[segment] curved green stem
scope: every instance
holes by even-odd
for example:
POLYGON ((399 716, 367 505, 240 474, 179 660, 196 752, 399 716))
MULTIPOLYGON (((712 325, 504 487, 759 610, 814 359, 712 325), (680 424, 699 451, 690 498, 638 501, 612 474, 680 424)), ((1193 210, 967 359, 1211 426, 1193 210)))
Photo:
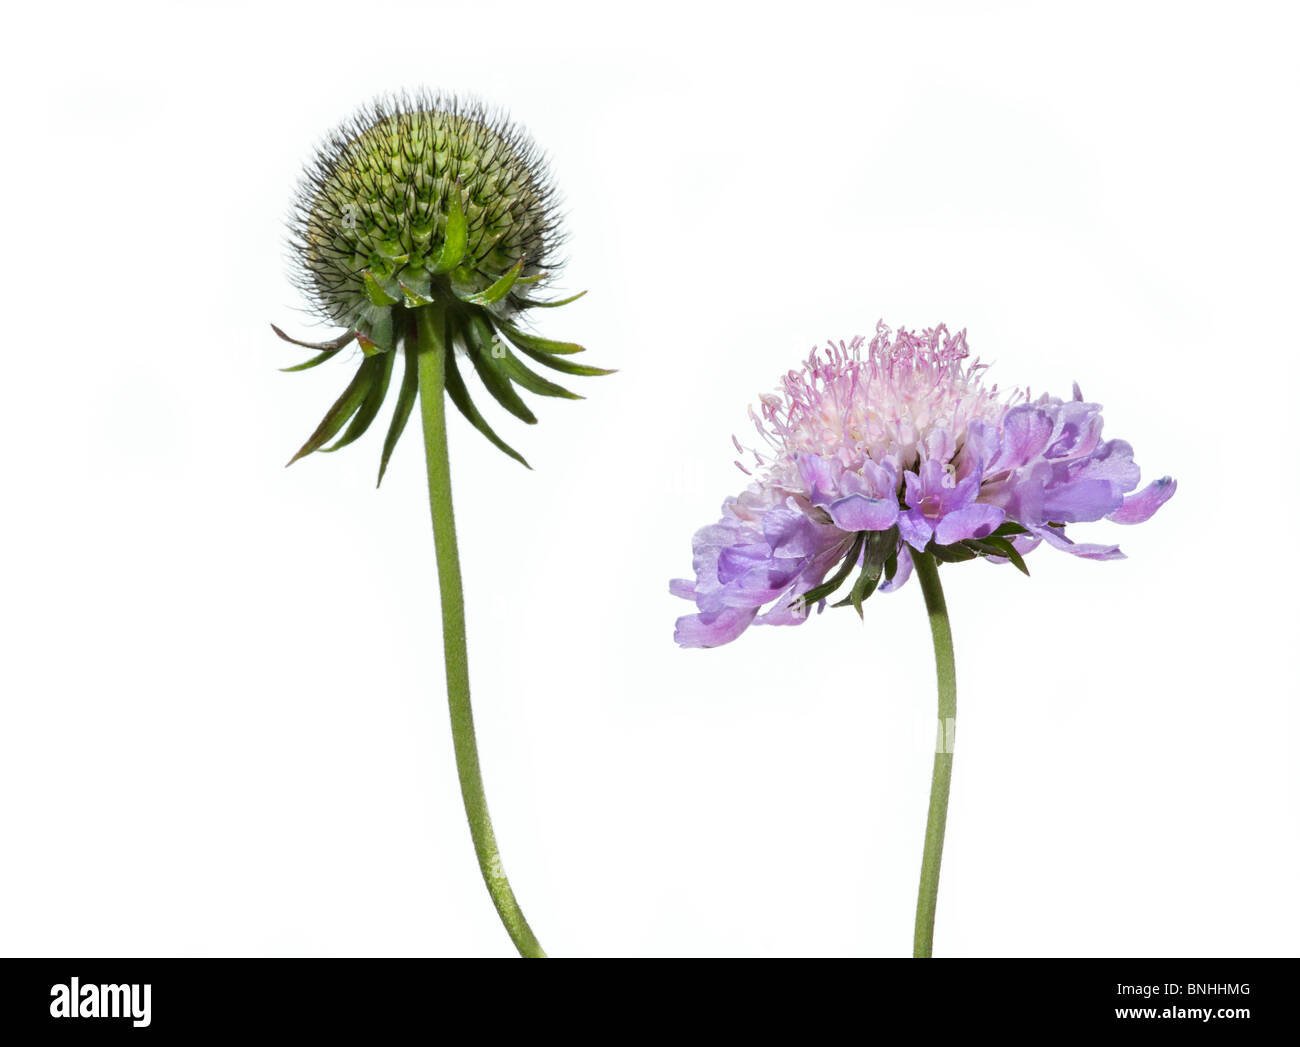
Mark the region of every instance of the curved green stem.
POLYGON ((414 347, 425 445, 432 525, 438 569, 446 679, 456 762, 463 800, 480 869, 497 913, 522 957, 542 957, 546 955, 524 916, 503 869, 485 795, 476 743, 470 695, 462 582, 453 513, 444 398, 446 354, 454 350, 445 332, 446 313, 437 304, 416 309, 417 331, 414 347))
POLYGON ((911 554, 923 592, 932 634, 938 682, 938 729, 914 931, 914 957, 927 958, 932 956, 934 925, 951 778, 956 717, 956 678, 951 629, 936 562, 932 556, 912 550, 911 554))

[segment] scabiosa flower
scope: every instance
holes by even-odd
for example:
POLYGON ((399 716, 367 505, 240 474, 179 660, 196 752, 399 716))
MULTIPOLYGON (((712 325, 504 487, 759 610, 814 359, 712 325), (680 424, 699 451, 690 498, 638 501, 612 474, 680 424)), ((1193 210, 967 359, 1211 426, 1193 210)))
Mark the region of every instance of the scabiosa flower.
MULTIPOLYGON (((510 413, 530 425, 538 420, 514 387, 545 397, 582 398, 530 369, 515 352, 558 372, 585 377, 612 373, 568 360, 583 347, 542 338, 521 326, 532 308, 562 306, 582 295, 551 301, 538 296, 542 285, 558 270, 559 231, 554 189, 536 147, 520 127, 477 103, 421 93, 380 99, 332 131, 305 170, 291 213, 291 246, 297 284, 322 322, 345 330, 338 337, 319 343, 298 341, 272 325, 282 339, 319 351, 317 356, 286 371, 304 370, 330 359, 355 340, 363 357, 353 380, 291 462, 319 450, 333 451, 360 438, 376 418, 387 394, 398 352, 405 356, 405 371, 382 453, 379 480, 416 402, 416 371, 412 354, 421 309, 432 307, 442 339, 465 356, 490 395, 510 413)), ((446 353, 445 392, 465 418, 498 448, 527 467, 524 457, 495 433, 473 402, 453 350, 446 353)))
POLYGON ((981 557, 1025 569, 1023 557, 1042 542, 1089 559, 1122 558, 1117 545, 1075 544, 1065 525, 1108 519, 1126 525, 1147 520, 1177 489, 1172 478, 1161 478, 1135 494, 1140 475, 1128 442, 1102 439, 1101 406, 1084 400, 1076 384, 1071 401, 1014 392, 1006 396, 984 381, 986 365, 969 361, 965 330, 953 335, 942 325, 918 334, 881 325, 868 345, 860 338, 812 353, 801 370, 786 374, 779 395, 765 395, 753 419, 765 446, 755 452, 755 481, 745 493, 724 502, 722 520, 697 532, 694 541, 695 580, 675 580, 671 592, 694 601, 698 612, 678 619, 675 639, 686 647, 712 647, 736 639, 750 624, 800 624, 812 604, 822 607, 858 567, 858 579, 840 604, 860 605, 874 591, 898 590, 911 575, 914 552, 925 551, 946 562, 981 557))
POLYGON ((444 394, 487 440, 526 466, 528 462, 494 432, 473 402, 456 358, 463 353, 489 394, 506 410, 528 424, 537 420, 515 388, 547 397, 581 398, 529 369, 514 351, 563 374, 595 376, 612 372, 571 362, 581 345, 547 340, 521 327, 531 309, 563 305, 582 295, 555 301, 538 296, 540 288, 557 268, 558 227, 552 187, 536 150, 521 128, 475 104, 423 93, 382 99, 330 133, 300 183, 290 223, 297 281, 319 319, 344 331, 321 343, 300 342, 273 328, 282 339, 317 350, 317 355, 289 371, 318 367, 355 341, 363 353, 349 385, 290 463, 313 452, 336 450, 358 439, 370 427, 385 401, 399 352, 405 368, 381 456, 379 481, 419 399, 442 614, 445 673, 458 777, 478 863, 496 910, 521 956, 544 956, 503 870, 484 792, 470 701, 463 590, 452 504, 444 394))
POLYGON ((746 491, 724 502, 722 519, 694 535, 694 579, 673 581, 670 591, 695 603, 697 612, 677 619, 676 641, 684 647, 713 647, 732 641, 752 624, 798 625, 815 603, 820 611, 858 569, 850 591, 834 605, 852 604, 861 616, 863 602, 875 592, 896 590, 917 573, 925 601, 934 645, 938 686, 938 732, 915 922, 914 957, 931 956, 955 736, 956 680, 951 630, 937 566, 980 557, 1026 569, 1024 556, 1043 542, 1088 559, 1113 559, 1122 555, 1115 545, 1075 544, 1066 526, 1105 519, 1126 524, 1143 522, 1173 495, 1177 485, 1167 476, 1138 491, 1139 475, 1129 443, 1102 439, 1101 406, 1084 400, 1076 384, 1071 400, 1001 392, 984 381, 985 365, 969 361, 965 330, 953 336, 943 325, 917 334, 880 325, 865 351, 862 338, 812 353, 801 370, 787 373, 779 394, 765 396, 753 418, 765 446, 754 452, 754 481, 746 491))

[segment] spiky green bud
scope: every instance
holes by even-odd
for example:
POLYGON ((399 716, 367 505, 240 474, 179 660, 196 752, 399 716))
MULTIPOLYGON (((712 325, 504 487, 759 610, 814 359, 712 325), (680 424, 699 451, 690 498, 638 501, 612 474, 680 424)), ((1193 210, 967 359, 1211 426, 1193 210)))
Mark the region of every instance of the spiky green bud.
POLYGON ((475 104, 423 94, 380 100, 329 134, 301 181, 293 210, 292 235, 299 285, 322 320, 347 329, 339 338, 320 343, 295 342, 319 350, 319 356, 288 370, 299 370, 326 361, 356 338, 365 356, 354 380, 293 460, 317 450, 334 450, 360 437, 376 416, 389 387, 395 354, 407 349, 406 372, 382 457, 380 479, 414 402, 416 309, 437 308, 448 342, 446 392, 469 421, 503 451, 528 464, 493 431, 475 407, 458 372, 453 348, 459 346, 494 399, 523 422, 537 421, 513 387, 546 396, 580 398, 528 369, 509 346, 552 369, 581 376, 610 373, 563 359, 582 347, 543 339, 520 329, 521 315, 533 306, 556 306, 574 300, 543 301, 535 295, 554 270, 558 231, 554 210, 554 191, 535 147, 521 129, 475 104))

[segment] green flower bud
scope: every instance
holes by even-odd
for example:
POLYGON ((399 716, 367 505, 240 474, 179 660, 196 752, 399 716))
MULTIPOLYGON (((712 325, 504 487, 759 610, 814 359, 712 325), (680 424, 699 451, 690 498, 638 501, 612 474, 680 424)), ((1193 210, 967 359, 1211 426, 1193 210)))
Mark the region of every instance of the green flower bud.
POLYGON ((515 351, 564 374, 597 375, 611 372, 575 364, 566 358, 583 347, 541 338, 519 327, 526 310, 565 304, 581 295, 558 301, 543 301, 537 293, 556 268, 555 251, 559 240, 552 185, 536 148, 521 129, 477 104, 423 94, 379 100, 332 132, 307 168, 293 208, 291 238, 297 265, 297 283, 322 321, 346 329, 340 337, 321 343, 292 342, 318 350, 319 355, 289 371, 324 363, 356 339, 365 354, 355 378, 293 460, 319 450, 334 450, 362 436, 376 416, 389 388, 396 354, 406 351, 406 370, 381 461, 380 479, 415 401, 416 309, 435 309, 447 340, 446 392, 466 418, 499 448, 526 465, 524 459, 496 435, 474 405, 456 366, 455 347, 463 351, 489 392, 508 411, 529 424, 537 421, 514 387, 543 396, 581 398, 529 369, 515 351))

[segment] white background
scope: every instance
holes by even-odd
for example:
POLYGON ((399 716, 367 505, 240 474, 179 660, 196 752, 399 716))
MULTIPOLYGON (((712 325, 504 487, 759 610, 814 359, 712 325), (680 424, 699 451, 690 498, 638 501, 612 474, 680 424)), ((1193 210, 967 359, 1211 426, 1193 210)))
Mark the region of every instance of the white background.
POLYGON ((567 288, 591 294, 540 321, 550 336, 583 341, 615 377, 579 380, 585 403, 540 402, 535 429, 491 414, 536 467, 526 473, 453 417, 452 447, 480 745, 507 870, 547 950, 572 955, 905 955, 910 939, 932 749, 934 679, 919 586, 789 629, 756 629, 719 651, 678 651, 667 579, 690 572, 690 538, 742 484, 729 436, 749 432, 745 408, 819 342, 891 324, 962 326, 1001 384, 1066 394, 1076 378, 1152 476, 1175 474, 1178 496, 1146 526, 1078 528, 1084 540, 1121 541, 1131 559, 1102 565, 1038 550, 1031 579, 981 562, 944 571, 957 642, 961 723, 935 949, 945 955, 1240 955, 1292 953, 1300 930, 1296 681, 1296 17, 1290 4, 701 4, 316 4, 72 5, 10 11, 2 80, 5 352, 0 591, 0 950, 16 954, 510 954, 475 868, 457 789, 444 703, 435 576, 416 425, 378 493, 373 484, 383 426, 346 452, 282 467, 345 383, 353 361, 290 376, 276 370, 301 359, 267 324, 316 335, 286 277, 283 222, 293 185, 318 136, 378 91, 408 85, 467 90, 509 108, 549 152, 569 217, 567 288))

